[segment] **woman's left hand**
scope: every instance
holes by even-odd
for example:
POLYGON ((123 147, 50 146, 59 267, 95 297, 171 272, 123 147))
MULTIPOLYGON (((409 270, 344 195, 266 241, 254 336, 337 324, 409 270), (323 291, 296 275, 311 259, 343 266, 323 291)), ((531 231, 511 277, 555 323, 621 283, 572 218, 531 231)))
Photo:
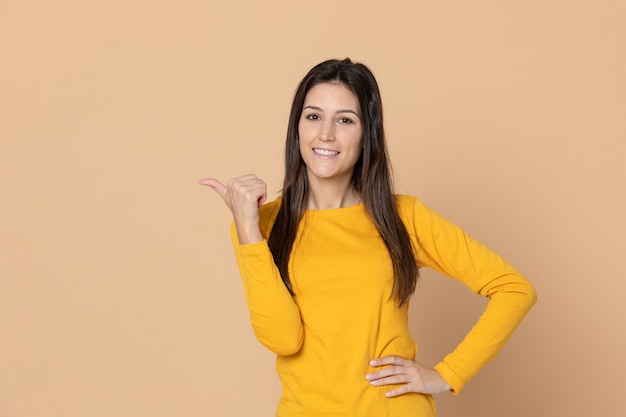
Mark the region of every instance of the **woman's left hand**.
POLYGON ((381 358, 375 359, 370 362, 371 366, 375 367, 388 366, 385 368, 371 373, 365 376, 372 386, 380 386, 396 384, 403 384, 403 385, 386 393, 386 397, 394 397, 411 392, 427 394, 436 394, 448 391, 451 389, 450 385, 443 379, 437 370, 425 366, 413 360, 409 360, 398 356, 387 356, 381 358))

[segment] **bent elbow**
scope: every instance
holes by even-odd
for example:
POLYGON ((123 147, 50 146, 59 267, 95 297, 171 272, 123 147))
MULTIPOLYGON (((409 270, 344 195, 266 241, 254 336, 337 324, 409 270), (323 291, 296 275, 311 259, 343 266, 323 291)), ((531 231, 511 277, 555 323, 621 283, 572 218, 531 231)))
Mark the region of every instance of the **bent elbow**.
POLYGON ((505 290, 495 292, 489 296, 490 299, 495 301, 499 304, 505 304, 517 310, 522 311, 524 315, 530 310, 537 301, 537 293, 533 286, 526 282, 527 283, 518 283, 514 286, 510 286, 505 290))
POLYGON ((532 285, 529 285, 529 290, 528 294, 529 298, 529 308, 531 307, 537 302, 538 298, 537 293, 535 289, 532 285))
POLYGON ((268 349, 275 354, 279 356, 287 356, 295 354, 299 352, 303 344, 303 333, 301 328, 300 331, 290 337, 282 337, 276 340, 271 340, 260 337, 257 333, 257 339, 268 349))
POLYGON ((534 287, 527 281, 517 286, 519 287, 514 291, 516 295, 517 302, 528 310, 537 302, 537 293, 534 287))
POLYGON ((518 307, 527 312, 530 310, 537 301, 537 295, 536 291, 532 285, 526 284, 523 289, 523 290, 513 294, 514 302, 518 307))
POLYGON ((299 352, 302 346, 302 341, 295 341, 292 343, 284 343, 280 345, 274 346, 273 347, 267 346, 272 352, 279 356, 287 356, 295 354, 299 352))

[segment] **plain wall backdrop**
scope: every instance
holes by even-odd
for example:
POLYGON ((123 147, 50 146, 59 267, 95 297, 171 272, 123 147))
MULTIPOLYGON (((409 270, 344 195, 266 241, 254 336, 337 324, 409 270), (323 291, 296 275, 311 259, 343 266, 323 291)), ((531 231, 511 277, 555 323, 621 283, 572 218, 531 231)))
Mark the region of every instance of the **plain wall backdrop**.
MULTIPOLYGON (((289 107, 297 83, 313 65, 325 59, 349 57, 369 65, 379 81, 398 192, 415 195, 513 263, 536 285, 540 300, 500 355, 477 376, 460 395, 444 394, 437 397, 440 415, 493 417, 624 416, 622 385, 626 352, 624 259, 626 196, 626 3, 620 0, 524 1, 266 1, 30 1, 2 0, 0 4, 0 417, 74 417, 273 416, 280 392, 272 357, 253 337, 229 237, 230 213, 214 191, 195 185, 198 178, 213 176, 223 180, 250 172, 267 180, 271 199, 278 194, 282 176, 282 152, 289 107)), ((486 302, 455 282, 426 270, 411 306, 411 329, 420 346, 419 359, 432 366, 454 348, 479 315, 486 302)))

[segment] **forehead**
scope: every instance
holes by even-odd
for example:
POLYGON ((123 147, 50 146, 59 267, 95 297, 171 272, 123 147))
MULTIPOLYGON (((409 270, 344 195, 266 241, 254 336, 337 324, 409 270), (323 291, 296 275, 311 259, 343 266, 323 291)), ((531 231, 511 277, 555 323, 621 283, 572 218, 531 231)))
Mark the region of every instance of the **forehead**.
POLYGON ((334 108, 342 108, 349 109, 360 112, 360 105, 356 96, 348 87, 341 83, 337 82, 327 82, 317 84, 310 89, 305 96, 304 106, 316 106, 316 107, 333 109, 334 108))

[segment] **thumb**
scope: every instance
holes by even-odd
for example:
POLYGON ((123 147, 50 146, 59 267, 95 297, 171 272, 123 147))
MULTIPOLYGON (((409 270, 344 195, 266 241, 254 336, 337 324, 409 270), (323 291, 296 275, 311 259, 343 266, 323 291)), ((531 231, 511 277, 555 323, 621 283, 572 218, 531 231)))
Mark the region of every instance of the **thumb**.
POLYGON ((198 184, 208 186, 215 190, 223 199, 227 190, 226 186, 216 179, 212 178, 207 178, 203 179, 199 179, 198 184))

